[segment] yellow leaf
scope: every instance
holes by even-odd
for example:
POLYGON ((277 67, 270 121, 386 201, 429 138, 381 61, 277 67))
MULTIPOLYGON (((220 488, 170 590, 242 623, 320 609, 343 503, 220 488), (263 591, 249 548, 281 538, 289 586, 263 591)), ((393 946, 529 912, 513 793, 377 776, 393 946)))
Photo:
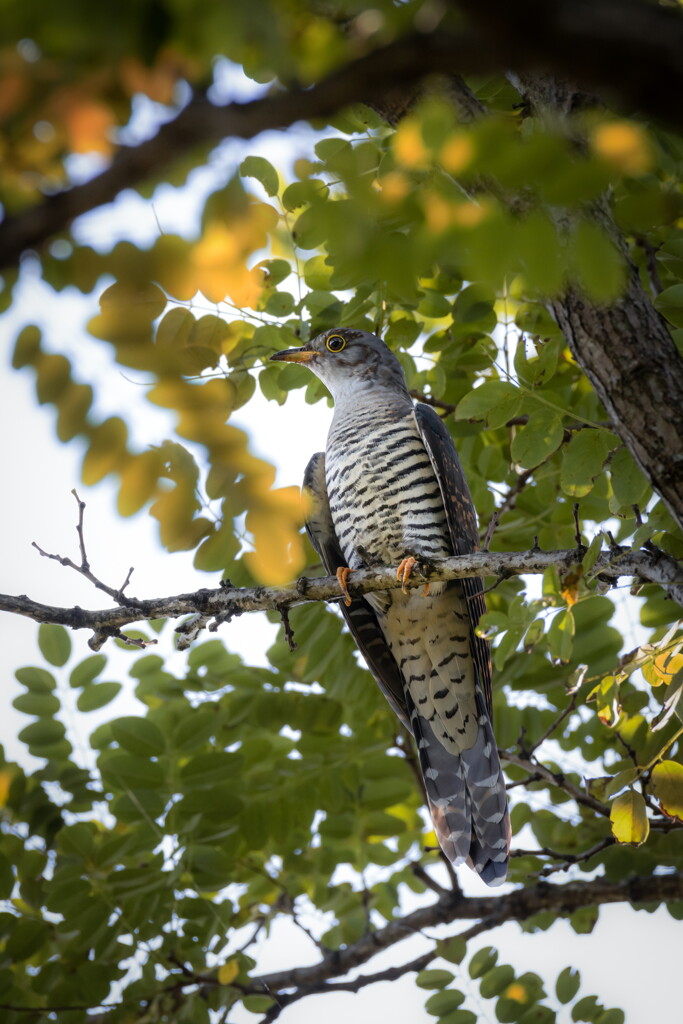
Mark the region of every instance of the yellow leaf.
POLYGON ((256 268, 250 270, 246 264, 251 255, 265 245, 270 231, 277 225, 278 217, 276 211, 268 203, 250 202, 242 213, 233 217, 228 225, 218 219, 208 224, 202 237, 192 250, 191 261, 196 273, 198 287, 211 301, 220 302, 228 295, 237 306, 256 306, 264 284, 263 274, 256 268))
POLYGON ((569 607, 572 607, 578 601, 579 589, 579 583, 582 576, 582 568, 579 566, 571 570, 561 578, 561 583, 562 587, 561 594, 569 607))
POLYGON ((430 154, 424 143, 419 123, 411 119, 405 119, 399 126, 394 137, 394 148, 397 161, 407 167, 414 168, 427 166, 430 160, 430 154))
POLYGON ((626 121, 612 121, 598 126, 593 130, 591 139, 594 151, 604 160, 622 173, 629 175, 642 175, 649 171, 653 163, 653 152, 650 140, 645 130, 639 125, 626 121))
POLYGON ((11 769, 6 769, 0 772, 0 807, 4 807, 6 804, 11 784, 15 773, 11 769))
POLYGON ((95 152, 107 155, 112 151, 113 147, 110 132, 115 123, 114 115, 111 109, 103 103, 88 99, 84 99, 71 106, 66 115, 66 128, 70 146, 75 153, 84 153, 95 152))
POLYGON ((471 162, 474 155, 474 146, 472 138, 466 134, 460 133, 450 137, 444 144, 439 155, 439 160, 444 169, 454 174, 463 171, 471 162))
POLYGON ((58 438, 63 442, 70 440, 85 429, 87 414, 92 403, 93 394, 92 389, 89 385, 77 384, 72 381, 60 396, 57 404, 59 413, 57 427, 58 438))
POLYGON ((527 1002, 527 991, 525 987, 518 982, 514 982, 505 989, 504 996, 509 999, 521 1003, 527 1002))
POLYGON ((255 551, 248 553, 245 557, 251 572, 266 585, 282 585, 292 580, 303 566, 305 561, 302 538, 291 521, 284 520, 271 513, 251 512, 247 514, 246 523, 254 538, 255 551))
POLYGON ((397 171, 393 171, 378 179, 379 191, 383 200, 392 203, 400 202, 411 190, 411 184, 409 178, 401 172, 397 171))
POLYGON ((645 842, 649 834, 649 823, 646 812, 646 805, 643 795, 631 789, 613 801, 610 813, 613 834, 619 843, 626 843, 638 846, 645 842))
POLYGON ((235 957, 225 962, 218 970, 217 977, 219 984, 224 985, 230 985, 238 976, 240 969, 239 962, 235 957))
POLYGON ((663 811, 670 817, 683 820, 683 767, 680 763, 669 760, 665 760, 654 767, 651 778, 653 788, 655 795, 659 801, 663 811))
POLYGON ((158 448, 154 448, 133 457, 127 462, 121 474, 121 480, 118 498, 118 510, 121 515, 126 516, 132 515, 141 509, 145 503, 151 499, 157 491, 158 479, 164 464, 162 452, 158 448))
POLYGON ((683 653, 677 650, 662 653, 653 660, 653 667, 662 684, 668 684, 672 681, 675 674, 683 668, 683 653))
POLYGON ((90 486, 98 482, 111 472, 120 472, 128 460, 127 441, 127 426, 120 417, 111 417, 92 430, 90 434, 90 442, 88 450, 84 456, 82 468, 82 479, 85 484, 90 486))

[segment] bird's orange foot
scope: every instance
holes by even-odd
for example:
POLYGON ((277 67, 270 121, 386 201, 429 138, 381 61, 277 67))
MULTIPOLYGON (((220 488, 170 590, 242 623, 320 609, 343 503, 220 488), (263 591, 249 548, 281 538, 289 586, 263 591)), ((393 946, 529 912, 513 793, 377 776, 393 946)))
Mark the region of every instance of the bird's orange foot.
POLYGON ((411 574, 413 567, 417 564, 417 560, 412 556, 402 559, 397 569, 397 579, 401 581, 402 585, 402 593, 407 594, 408 592, 406 584, 411 574))
POLYGON ((337 581, 344 596, 345 603, 347 607, 351 605, 352 601, 347 585, 347 581, 353 570, 347 567, 339 567, 336 572, 337 581))

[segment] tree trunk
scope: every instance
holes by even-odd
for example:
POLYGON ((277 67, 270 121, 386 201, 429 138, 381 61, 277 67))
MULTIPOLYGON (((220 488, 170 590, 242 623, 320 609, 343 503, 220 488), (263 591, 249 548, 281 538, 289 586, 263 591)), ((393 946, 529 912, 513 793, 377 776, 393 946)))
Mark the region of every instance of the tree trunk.
MULTIPOLYGON (((663 319, 655 308, 630 257, 627 241, 615 223, 606 198, 594 205, 591 213, 608 234, 621 254, 627 269, 626 293, 611 305, 597 305, 573 287, 549 301, 548 306, 566 338, 572 353, 590 381, 622 439, 656 492, 662 497, 679 526, 683 529, 683 361, 663 319)), ((571 84, 544 75, 515 76, 515 84, 525 100, 538 116, 558 118, 585 104, 586 96, 571 84)))

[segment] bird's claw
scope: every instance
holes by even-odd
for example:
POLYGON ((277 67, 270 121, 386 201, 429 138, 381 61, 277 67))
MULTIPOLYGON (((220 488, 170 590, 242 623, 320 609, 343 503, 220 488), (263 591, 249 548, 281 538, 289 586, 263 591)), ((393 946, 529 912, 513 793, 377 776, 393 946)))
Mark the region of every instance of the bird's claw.
POLYGON ((351 605, 352 601, 347 585, 347 581, 353 570, 347 567, 339 567, 336 572, 336 577, 344 597, 345 603, 347 607, 351 605))
POLYGON ((402 585, 402 593, 407 594, 408 592, 406 584, 411 574, 413 567, 417 564, 417 560, 413 556, 409 556, 402 559, 397 569, 397 579, 401 581, 402 585))

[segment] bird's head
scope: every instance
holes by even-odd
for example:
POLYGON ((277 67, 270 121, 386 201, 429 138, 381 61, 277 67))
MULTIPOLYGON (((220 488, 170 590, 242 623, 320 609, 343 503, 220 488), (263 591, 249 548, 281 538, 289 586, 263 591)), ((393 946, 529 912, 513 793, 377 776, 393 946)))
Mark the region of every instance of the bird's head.
POLYGON ((384 342, 376 336, 365 331, 348 328, 332 328, 320 334, 301 348, 288 349, 273 354, 270 358, 277 361, 286 361, 304 364, 321 379, 335 398, 358 388, 382 387, 406 393, 406 385, 403 371, 398 360, 384 342))

